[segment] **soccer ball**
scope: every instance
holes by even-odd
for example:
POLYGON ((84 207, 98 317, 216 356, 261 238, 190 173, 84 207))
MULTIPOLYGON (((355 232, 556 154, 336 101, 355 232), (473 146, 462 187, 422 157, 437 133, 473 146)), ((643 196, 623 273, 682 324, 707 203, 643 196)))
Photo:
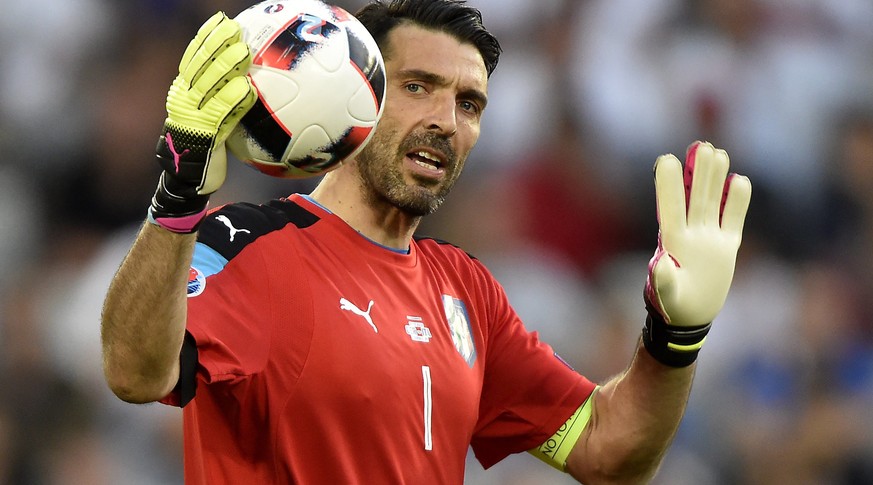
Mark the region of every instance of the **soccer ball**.
POLYGON ((304 178, 323 174, 339 166, 341 162, 359 151, 369 140, 380 117, 385 96, 385 66, 379 48, 365 27, 344 9, 315 0, 267 0, 249 7, 234 18, 241 24, 244 40, 252 50, 252 64, 248 73, 258 93, 258 100, 228 137, 227 146, 231 153, 245 163, 268 175, 286 178, 304 178))

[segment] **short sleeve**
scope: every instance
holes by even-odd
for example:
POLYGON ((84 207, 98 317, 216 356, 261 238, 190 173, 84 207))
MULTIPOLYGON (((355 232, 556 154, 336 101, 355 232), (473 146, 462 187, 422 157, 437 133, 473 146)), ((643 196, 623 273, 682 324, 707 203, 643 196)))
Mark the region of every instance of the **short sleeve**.
POLYGON ((569 366, 549 345, 539 340, 537 333, 528 331, 510 305, 501 287, 495 283, 491 288, 488 318, 492 319, 487 332, 487 351, 479 420, 471 443, 476 457, 486 469, 511 454, 525 451, 541 444, 553 434, 591 394, 597 386, 569 366))
POLYGON ((200 294, 188 297, 188 312, 187 329, 195 341, 198 351, 199 366, 208 382, 234 380, 254 373, 262 369, 266 360, 269 347, 271 329, 269 291, 261 276, 267 274, 263 260, 254 247, 237 256, 226 265, 223 270, 205 278, 205 287, 200 294))
POLYGON ((227 206, 207 217, 201 229, 194 251, 187 288, 187 309, 186 336, 180 357, 181 369, 179 382, 171 395, 160 401, 168 404, 185 406, 201 386, 222 383, 233 384, 263 369, 268 357, 271 337, 271 316, 265 259, 255 242, 260 231, 239 228, 256 227, 251 221, 252 209, 241 206, 227 206))

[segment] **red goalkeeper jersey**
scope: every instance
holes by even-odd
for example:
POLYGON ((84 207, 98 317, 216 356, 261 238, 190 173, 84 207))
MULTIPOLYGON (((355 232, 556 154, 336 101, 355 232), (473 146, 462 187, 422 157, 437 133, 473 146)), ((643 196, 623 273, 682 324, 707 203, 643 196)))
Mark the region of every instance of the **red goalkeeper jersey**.
POLYGON ((433 239, 415 238, 407 254, 395 251, 368 240, 336 216, 300 195, 262 205, 232 204, 210 214, 201 227, 188 287, 188 322, 179 387, 162 402, 184 406, 185 479, 187 484, 462 484, 468 446, 486 469, 508 455, 535 447, 551 436, 596 387, 562 362, 546 344, 524 328, 501 287, 479 261, 457 248, 433 239))

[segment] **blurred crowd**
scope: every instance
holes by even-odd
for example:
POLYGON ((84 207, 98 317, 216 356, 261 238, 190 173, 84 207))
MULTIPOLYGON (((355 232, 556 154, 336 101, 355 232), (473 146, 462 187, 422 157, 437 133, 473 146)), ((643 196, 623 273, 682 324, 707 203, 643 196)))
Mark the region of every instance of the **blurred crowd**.
MULTIPOLYGON (((753 198, 731 294, 702 351, 687 414, 655 483, 677 485, 873 485, 873 234, 873 3, 865 0, 472 0, 506 51, 491 80, 482 136, 456 189, 442 209, 424 222, 420 232, 454 242, 486 263, 504 285, 522 318, 576 368, 594 381, 606 379, 628 364, 645 317, 641 293, 657 235, 651 167, 658 154, 682 154, 693 140, 706 139, 731 153, 732 169, 753 178, 753 198)), ((105 289, 144 218, 159 172, 152 153, 164 115, 164 98, 182 52, 199 25, 218 9, 234 15, 250 4, 239 0, 61 0, 6 0, 0 22, 0 388, 0 484, 181 484, 181 411, 164 405, 129 405, 116 400, 102 380, 98 318, 105 289)), ((257 202, 311 189, 316 181, 273 180, 231 160, 228 183, 213 197, 213 205, 240 200, 257 202)), ((467 484, 571 483, 535 459, 521 453, 486 471, 470 457, 467 484)), ((353 12, 363 0, 335 1, 353 12)))

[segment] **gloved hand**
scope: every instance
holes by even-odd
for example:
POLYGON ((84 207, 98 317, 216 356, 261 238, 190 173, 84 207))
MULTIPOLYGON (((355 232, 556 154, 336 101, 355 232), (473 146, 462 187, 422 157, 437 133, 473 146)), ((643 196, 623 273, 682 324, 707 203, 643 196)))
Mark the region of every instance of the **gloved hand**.
POLYGON ((663 363, 678 367, 689 365, 695 360, 713 320, 722 308, 732 281, 737 253, 742 239, 742 231, 751 195, 751 184, 748 178, 734 174, 728 175, 729 158, 726 152, 704 142, 696 142, 688 148, 683 178, 682 165, 674 155, 664 155, 658 158, 654 168, 658 214, 660 227, 658 247, 651 261, 644 295, 649 315, 643 333, 643 341, 650 353, 663 363))
POLYGON ((241 39, 241 29, 237 22, 218 12, 204 23, 186 49, 179 65, 179 73, 170 87, 166 101, 167 117, 155 151, 163 171, 149 211, 149 220, 170 231, 180 233, 194 233, 205 215, 209 196, 223 184, 226 176, 226 157, 225 140, 242 117, 257 99, 256 91, 246 75, 251 62, 249 47, 241 39))

